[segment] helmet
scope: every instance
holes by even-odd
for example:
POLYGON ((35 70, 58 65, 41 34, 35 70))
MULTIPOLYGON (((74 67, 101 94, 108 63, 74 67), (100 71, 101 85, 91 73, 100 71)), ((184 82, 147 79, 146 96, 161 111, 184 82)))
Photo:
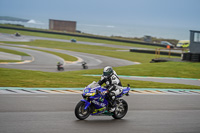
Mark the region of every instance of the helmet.
POLYGON ((108 66, 104 68, 103 72, 103 76, 106 78, 108 78, 113 75, 113 71, 112 67, 108 66))

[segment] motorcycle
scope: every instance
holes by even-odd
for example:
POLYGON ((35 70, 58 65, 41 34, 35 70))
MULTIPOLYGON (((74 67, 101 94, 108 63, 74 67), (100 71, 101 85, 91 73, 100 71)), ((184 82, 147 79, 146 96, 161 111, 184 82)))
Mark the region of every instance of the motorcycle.
POLYGON ((82 62, 82 65, 83 69, 88 69, 88 66, 86 65, 87 63, 86 62, 82 62))
POLYGON ((16 32, 15 35, 16 37, 20 37, 21 36, 20 33, 16 32))
POLYGON ((110 105, 109 102, 108 90, 106 88, 102 88, 97 82, 94 81, 86 87, 85 88, 83 91, 82 96, 85 99, 83 99, 76 105, 75 110, 75 115, 78 119, 83 120, 89 117, 90 115, 95 116, 102 116, 104 115, 111 116, 115 119, 119 119, 123 118, 126 114, 128 110, 128 105, 126 101, 122 99, 120 99, 123 95, 129 96, 129 92, 130 88, 128 84, 128 87, 123 87, 123 92, 116 96, 116 108, 114 112, 109 112, 110 105))
POLYGON ((60 71, 64 71, 64 68, 62 64, 58 64, 57 66, 57 70, 60 71))

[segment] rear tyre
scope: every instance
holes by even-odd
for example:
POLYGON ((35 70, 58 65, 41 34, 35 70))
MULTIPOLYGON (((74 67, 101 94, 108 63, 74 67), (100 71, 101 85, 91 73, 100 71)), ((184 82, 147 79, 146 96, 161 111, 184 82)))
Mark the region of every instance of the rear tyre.
POLYGON ((126 101, 122 99, 120 99, 120 103, 119 101, 116 106, 117 106, 114 112, 112 113, 115 113, 111 116, 116 119, 120 119, 124 117, 126 114, 128 110, 128 105, 126 101))
POLYGON ((90 114, 90 107, 89 107, 85 110, 84 111, 85 103, 86 102, 81 101, 76 105, 75 110, 75 115, 78 119, 83 120, 87 118, 90 114))

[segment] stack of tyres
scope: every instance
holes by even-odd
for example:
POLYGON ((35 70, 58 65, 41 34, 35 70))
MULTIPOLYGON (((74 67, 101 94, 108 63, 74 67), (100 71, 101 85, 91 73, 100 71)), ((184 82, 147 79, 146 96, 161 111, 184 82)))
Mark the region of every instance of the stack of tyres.
POLYGON ((186 60, 186 53, 183 53, 181 56, 183 61, 186 60))
POLYGON ((187 61, 191 61, 191 53, 184 53, 182 59, 183 60, 187 61))
POLYGON ((192 54, 191 59, 191 61, 196 62, 200 62, 200 54, 192 54))
POLYGON ((182 60, 186 61, 199 62, 200 62, 200 54, 190 53, 184 53, 182 56, 182 60))
POLYGON ((187 53, 186 56, 186 61, 191 61, 191 53, 187 53))

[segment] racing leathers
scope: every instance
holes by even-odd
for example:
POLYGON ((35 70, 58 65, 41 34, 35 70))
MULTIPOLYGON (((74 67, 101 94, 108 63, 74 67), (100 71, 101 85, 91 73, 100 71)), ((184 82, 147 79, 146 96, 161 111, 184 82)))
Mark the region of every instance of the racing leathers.
POLYGON ((106 77, 103 75, 102 74, 101 80, 98 81, 98 84, 101 85, 105 83, 106 84, 106 88, 107 88, 109 92, 109 96, 111 101, 110 101, 111 103, 109 104, 113 107, 115 107, 116 102, 115 104, 115 102, 116 96, 120 94, 121 92, 122 94, 123 88, 121 82, 115 71, 113 69, 113 74, 108 77, 106 77))

